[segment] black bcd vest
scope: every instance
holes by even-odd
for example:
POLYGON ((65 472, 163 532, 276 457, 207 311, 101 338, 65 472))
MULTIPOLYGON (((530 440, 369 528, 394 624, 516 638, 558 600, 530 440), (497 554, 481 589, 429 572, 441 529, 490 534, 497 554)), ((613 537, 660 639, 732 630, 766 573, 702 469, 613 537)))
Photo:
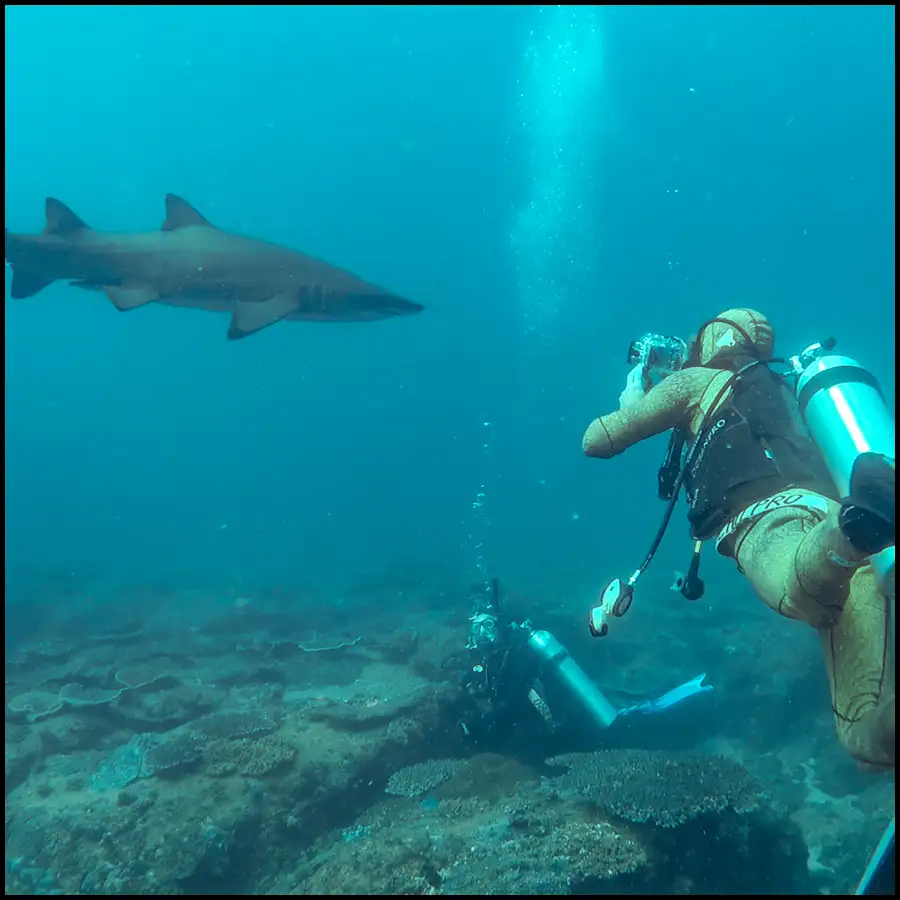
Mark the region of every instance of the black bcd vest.
MULTIPOLYGON (((705 540, 716 535, 731 518, 755 502, 789 488, 803 488, 837 499, 837 492, 821 454, 801 418, 798 405, 786 380, 763 363, 757 363, 738 375, 732 384, 730 396, 705 422, 688 457, 689 466, 684 479, 689 505, 688 517, 693 540, 705 540)), ((741 364, 753 362, 748 357, 741 364)))

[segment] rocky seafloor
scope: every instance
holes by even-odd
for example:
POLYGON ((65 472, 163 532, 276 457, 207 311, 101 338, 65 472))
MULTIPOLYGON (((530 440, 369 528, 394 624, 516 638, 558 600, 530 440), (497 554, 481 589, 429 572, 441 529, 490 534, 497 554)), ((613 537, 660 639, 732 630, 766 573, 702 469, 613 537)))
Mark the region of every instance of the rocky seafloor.
MULTIPOLYGON (((717 636, 705 661, 721 669, 715 701, 704 719, 717 723, 667 747, 637 726, 597 749, 567 742, 564 734, 544 748, 471 745, 454 719, 467 625, 463 611, 423 592, 418 605, 366 604, 340 614, 320 604, 299 610, 245 596, 195 614, 162 609, 129 622, 105 613, 69 623, 57 634, 23 643, 6 660, 6 891, 13 894, 362 893, 376 894, 835 893, 848 891, 893 809, 893 781, 855 773, 837 745, 825 709, 779 743, 761 734, 764 719, 787 703, 785 677, 759 678, 757 647, 746 626, 739 653, 717 636), (742 691, 752 695, 737 726, 723 712, 742 691)), ((674 638, 651 647, 638 635, 614 645, 638 677, 623 678, 607 658, 595 676, 618 703, 660 692, 697 673, 698 649, 674 638)), ((562 611, 544 611, 546 622, 588 669, 591 656, 562 611)), ((769 635, 764 651, 778 654, 769 635)))

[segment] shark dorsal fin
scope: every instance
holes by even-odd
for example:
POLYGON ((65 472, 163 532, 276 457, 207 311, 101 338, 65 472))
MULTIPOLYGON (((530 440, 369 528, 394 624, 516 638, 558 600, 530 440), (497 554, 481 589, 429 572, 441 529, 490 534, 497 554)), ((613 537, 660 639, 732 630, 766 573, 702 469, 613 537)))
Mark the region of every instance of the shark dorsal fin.
POLYGON ((197 226, 214 227, 203 216, 186 201, 176 195, 170 193, 166 195, 165 201, 166 207, 166 218, 161 230, 166 231, 171 231, 190 226, 197 226))
POLYGON ((66 205, 57 199, 49 197, 45 200, 46 222, 44 233, 50 235, 65 235, 84 230, 89 230, 89 226, 66 205))

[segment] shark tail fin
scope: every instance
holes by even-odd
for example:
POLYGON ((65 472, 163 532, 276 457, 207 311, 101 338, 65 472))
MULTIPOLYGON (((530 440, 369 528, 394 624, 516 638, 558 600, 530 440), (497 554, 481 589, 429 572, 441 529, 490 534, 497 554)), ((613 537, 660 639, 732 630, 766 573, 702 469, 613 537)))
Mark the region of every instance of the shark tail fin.
POLYGON ((46 220, 43 236, 11 235, 6 229, 5 238, 5 255, 8 266, 12 269, 13 275, 10 291, 11 296, 17 299, 31 297, 58 279, 58 275, 54 274, 53 255, 48 238, 60 238, 77 241, 78 236, 90 230, 89 226, 67 206, 56 198, 48 197, 45 202, 46 220))
POLYGON ((7 264, 13 274, 10 290, 11 297, 15 299, 26 298, 32 296, 56 280, 55 276, 48 275, 42 269, 40 259, 35 259, 26 249, 26 241, 18 235, 10 235, 7 229, 5 236, 5 255, 7 264))

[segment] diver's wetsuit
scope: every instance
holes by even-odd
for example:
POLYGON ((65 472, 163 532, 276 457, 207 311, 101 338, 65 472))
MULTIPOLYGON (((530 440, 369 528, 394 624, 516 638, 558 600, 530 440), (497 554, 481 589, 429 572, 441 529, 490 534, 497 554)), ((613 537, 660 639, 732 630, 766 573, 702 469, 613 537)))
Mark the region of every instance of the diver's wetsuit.
MULTIPOLYGON (((819 631, 827 671, 839 739, 858 762, 879 767, 894 767, 894 686, 888 663, 888 606, 880 591, 872 565, 847 540, 838 527, 839 503, 814 458, 808 467, 790 464, 764 472, 757 454, 750 453, 751 441, 713 440, 693 479, 702 486, 715 485, 712 501, 705 510, 692 509, 692 532, 697 539, 717 538, 718 552, 734 558, 763 601, 783 616, 803 620, 819 631)), ((592 421, 583 438, 585 455, 606 459, 651 436, 678 428, 689 442, 708 439, 713 423, 726 421, 728 410, 738 404, 741 391, 733 371, 697 366, 684 369, 665 379, 633 405, 592 421)), ((807 458, 807 448, 801 447, 793 462, 807 458)), ((780 411, 790 417, 791 408, 780 411)))

